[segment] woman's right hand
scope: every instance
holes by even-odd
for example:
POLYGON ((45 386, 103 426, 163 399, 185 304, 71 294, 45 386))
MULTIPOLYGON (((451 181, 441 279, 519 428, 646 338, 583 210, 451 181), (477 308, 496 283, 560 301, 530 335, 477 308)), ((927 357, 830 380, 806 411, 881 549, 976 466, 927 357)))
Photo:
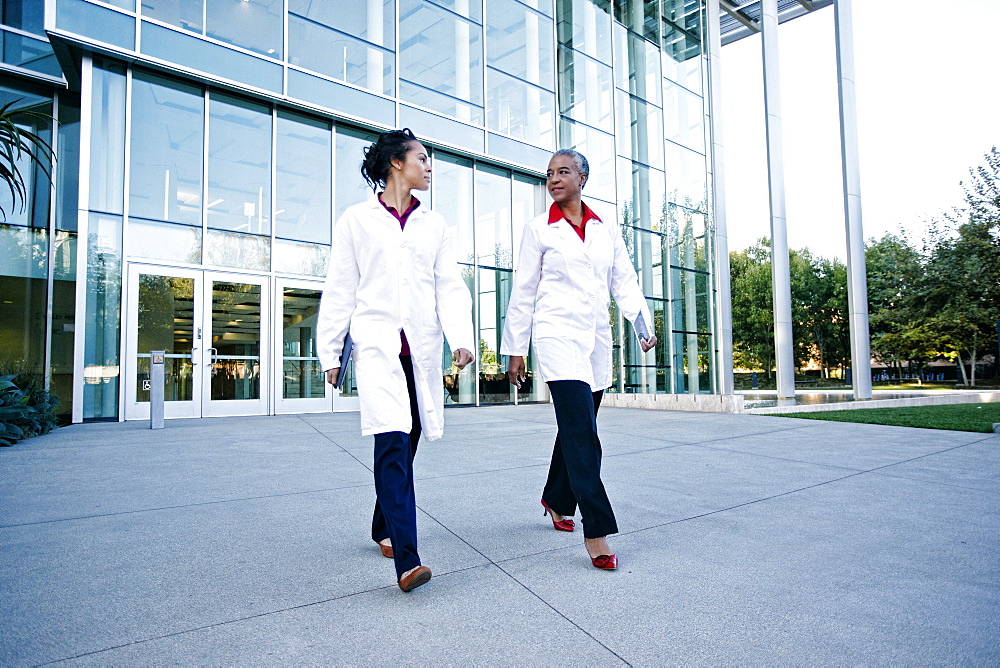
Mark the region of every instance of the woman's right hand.
POLYGON ((335 386, 337 382, 339 375, 340 368, 338 367, 326 371, 326 379, 328 383, 335 386))
POLYGON ((524 356, 510 356, 508 365, 507 374, 509 382, 519 388, 521 387, 521 383, 526 380, 524 356))

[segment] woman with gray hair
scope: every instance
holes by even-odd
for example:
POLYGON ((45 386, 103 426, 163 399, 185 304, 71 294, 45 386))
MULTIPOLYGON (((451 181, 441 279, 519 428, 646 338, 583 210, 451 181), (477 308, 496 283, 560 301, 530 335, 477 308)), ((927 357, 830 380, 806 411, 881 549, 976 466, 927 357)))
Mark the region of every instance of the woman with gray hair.
POLYGON ((547 480, 540 500, 545 514, 550 514, 555 530, 574 531, 573 517, 579 505, 588 554, 594 567, 611 571, 617 567, 617 556, 611 551, 605 536, 618 532, 615 516, 600 476, 602 450, 595 419, 604 391, 612 382, 609 295, 613 295, 622 314, 633 323, 642 351, 649 351, 657 342, 651 331, 652 319, 619 229, 615 224, 606 224, 582 200, 582 190, 590 174, 586 157, 574 150, 559 150, 552 156, 547 169, 547 190, 554 201, 548 211, 525 225, 504 327, 501 354, 510 355, 507 374, 511 383, 518 386, 526 379, 524 358, 532 341, 540 369, 552 397, 558 429, 547 480))

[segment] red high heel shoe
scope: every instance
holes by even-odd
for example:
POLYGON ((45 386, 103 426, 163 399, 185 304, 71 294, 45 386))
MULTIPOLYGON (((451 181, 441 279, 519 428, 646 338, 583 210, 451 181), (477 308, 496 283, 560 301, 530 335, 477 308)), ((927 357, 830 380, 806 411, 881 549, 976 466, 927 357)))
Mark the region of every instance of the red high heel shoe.
POLYGON ((544 509, 543 516, 550 516, 552 520, 553 526, 556 530, 568 532, 573 532, 575 528, 575 522, 571 519, 555 520, 554 517, 555 513, 542 498, 541 503, 544 509))
POLYGON ((610 555, 600 555, 596 557, 591 557, 591 560, 594 567, 605 570, 616 570, 618 565, 617 557, 614 553, 610 555))

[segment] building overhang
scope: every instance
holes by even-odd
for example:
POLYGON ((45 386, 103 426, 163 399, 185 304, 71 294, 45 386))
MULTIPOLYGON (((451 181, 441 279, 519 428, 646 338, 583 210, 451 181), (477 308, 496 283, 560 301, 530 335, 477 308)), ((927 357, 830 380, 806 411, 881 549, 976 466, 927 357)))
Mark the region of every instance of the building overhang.
MULTIPOLYGON (((723 46, 760 32, 761 0, 719 0, 721 42, 723 46)), ((834 4, 834 0, 777 0, 778 22, 782 23, 834 4)))

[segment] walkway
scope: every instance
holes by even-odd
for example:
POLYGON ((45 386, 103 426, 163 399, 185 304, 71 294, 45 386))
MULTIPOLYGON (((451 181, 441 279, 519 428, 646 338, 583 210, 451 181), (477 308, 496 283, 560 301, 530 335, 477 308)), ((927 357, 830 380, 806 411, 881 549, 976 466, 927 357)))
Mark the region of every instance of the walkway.
POLYGON ((623 532, 611 540, 622 565, 615 573, 591 568, 579 534, 558 533, 543 519, 538 499, 555 430, 551 405, 448 410, 446 439, 420 445, 417 492, 422 556, 435 572, 431 583, 407 595, 397 589, 391 566, 367 537, 374 492, 370 476, 371 438, 360 438, 356 413, 169 421, 161 432, 139 423, 81 425, 0 450, 0 617, 0 666, 60 662, 109 665, 166 664, 419 664, 554 665, 999 664, 1000 655, 1000 436, 756 416, 607 409, 599 417, 605 452, 604 477, 623 532))

